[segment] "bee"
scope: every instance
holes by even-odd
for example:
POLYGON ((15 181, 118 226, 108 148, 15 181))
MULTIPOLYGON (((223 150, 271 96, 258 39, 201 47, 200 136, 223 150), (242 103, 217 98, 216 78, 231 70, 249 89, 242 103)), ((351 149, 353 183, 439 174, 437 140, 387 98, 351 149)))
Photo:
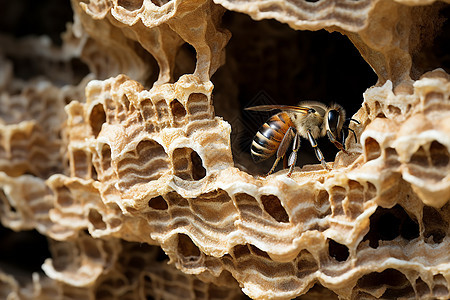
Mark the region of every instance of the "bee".
MULTIPOLYGON (((354 133, 356 143, 357 141, 356 135, 354 131, 344 124, 346 120, 346 113, 342 106, 335 103, 328 106, 320 102, 307 101, 300 102, 298 106, 276 105, 264 105, 245 108, 245 110, 258 111, 265 111, 280 110, 282 111, 269 118, 267 122, 262 125, 256 134, 251 145, 251 156, 256 163, 268 159, 276 153, 276 159, 272 167, 267 175, 271 174, 280 161, 285 155, 290 145, 292 144, 292 151, 287 160, 287 165, 289 169, 287 176, 290 177, 293 171, 297 158, 297 154, 300 147, 301 138, 307 139, 310 143, 314 150, 317 158, 321 163, 324 169, 330 170, 326 163, 323 155, 317 144, 316 139, 321 137, 328 136, 329 140, 340 150, 347 153, 344 146, 345 138, 343 127, 354 133)), ((358 120, 349 119, 346 121, 353 121, 359 124, 358 120)))

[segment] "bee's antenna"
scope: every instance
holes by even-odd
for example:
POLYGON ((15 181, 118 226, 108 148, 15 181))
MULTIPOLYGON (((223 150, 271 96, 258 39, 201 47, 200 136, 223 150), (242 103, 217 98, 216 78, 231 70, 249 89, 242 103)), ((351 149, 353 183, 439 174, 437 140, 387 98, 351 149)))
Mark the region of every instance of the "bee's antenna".
POLYGON ((357 120, 352 118, 349 118, 345 120, 348 121, 352 121, 358 124, 362 124, 357 120))
POLYGON ((356 135, 354 130, 353 129, 347 128, 348 130, 352 132, 355 138, 355 142, 358 143, 356 135))

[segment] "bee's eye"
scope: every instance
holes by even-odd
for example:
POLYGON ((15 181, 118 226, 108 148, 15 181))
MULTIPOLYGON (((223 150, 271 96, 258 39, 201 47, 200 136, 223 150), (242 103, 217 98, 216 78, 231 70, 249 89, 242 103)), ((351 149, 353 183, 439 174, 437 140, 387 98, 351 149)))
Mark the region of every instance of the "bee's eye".
POLYGON ((308 111, 308 113, 315 113, 316 112, 315 109, 311 108, 309 108, 308 111))
POLYGON ((340 116, 338 111, 336 110, 330 110, 328 113, 328 123, 330 130, 332 130, 334 133, 337 129, 337 127, 339 120, 340 116))

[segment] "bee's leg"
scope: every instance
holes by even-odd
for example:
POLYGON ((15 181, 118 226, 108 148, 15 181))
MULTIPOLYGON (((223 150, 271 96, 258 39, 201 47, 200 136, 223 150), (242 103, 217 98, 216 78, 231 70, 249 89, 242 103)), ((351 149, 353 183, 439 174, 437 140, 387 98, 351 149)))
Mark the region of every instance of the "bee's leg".
POLYGON ((317 144, 316 140, 315 140, 310 131, 308 131, 308 139, 312 147, 314 148, 317 159, 321 162, 322 166, 327 170, 330 170, 326 164, 324 157, 322 153, 318 147, 317 144))
POLYGON ((345 150, 345 149, 343 145, 344 144, 342 144, 338 141, 336 139, 332 133, 328 130, 327 129, 327 134, 330 141, 340 150, 347 154, 349 153, 345 150))
POLYGON ((290 177, 292 173, 296 163, 297 158, 297 154, 298 150, 300 147, 300 138, 298 132, 295 135, 293 142, 292 152, 289 157, 288 161, 288 165, 290 166, 287 176, 290 177))
POLYGON ((293 127, 289 127, 289 128, 281 141, 277 151, 277 157, 271 169, 266 176, 270 175, 274 170, 279 162, 281 158, 283 158, 293 137, 294 133, 294 129, 293 127))

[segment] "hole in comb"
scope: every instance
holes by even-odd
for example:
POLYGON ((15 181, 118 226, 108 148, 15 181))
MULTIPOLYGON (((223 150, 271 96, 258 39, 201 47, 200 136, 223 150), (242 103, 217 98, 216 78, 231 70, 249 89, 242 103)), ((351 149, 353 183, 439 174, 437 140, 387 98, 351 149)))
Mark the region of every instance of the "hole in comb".
POLYGON ((434 243, 441 243, 445 237, 449 227, 449 223, 443 218, 440 212, 441 211, 449 210, 450 204, 448 203, 439 210, 429 206, 424 206, 423 209, 424 236, 426 242, 431 242, 430 238, 431 236, 434 243))
POLYGON ((450 158, 450 155, 447 148, 443 145, 436 141, 433 141, 430 146, 430 155, 431 161, 434 167, 444 167, 448 166, 450 158))
POLYGON ((174 99, 170 104, 170 106, 174 120, 175 123, 181 123, 184 119, 186 115, 186 111, 183 105, 176 99, 174 99))
POLYGON ((90 209, 89 211, 88 218, 89 222, 93 225, 95 229, 103 230, 107 227, 105 222, 103 220, 102 216, 98 211, 94 209, 90 209))
POLYGON ((149 200, 148 205, 149 207, 158 210, 166 210, 168 207, 167 203, 163 197, 162 196, 158 196, 149 200))
POLYGON ((182 179, 187 180, 200 180, 206 176, 206 171, 203 165, 201 157, 194 150, 190 148, 185 147, 175 149, 173 153, 173 157, 174 175, 182 179))
POLYGON ((349 255, 349 251, 348 247, 335 241, 331 239, 328 239, 328 245, 329 255, 339 262, 345 261, 348 259, 349 255))
POLYGON ((201 157, 194 151, 191 152, 192 170, 192 176, 194 180, 199 180, 205 177, 206 175, 206 171, 203 165, 201 157))
POLYGON ((378 207, 374 214, 370 218, 370 229, 363 240, 369 240, 370 247, 377 248, 380 240, 389 241, 394 239, 400 236, 408 240, 411 240, 419 236, 419 225, 413 220, 409 216, 401 206, 397 204, 397 205, 390 209, 378 207))
POLYGON ((289 221, 289 217, 281 203, 280 199, 277 197, 273 195, 262 195, 261 198, 262 203, 266 212, 276 220, 276 221, 284 223, 288 223, 289 221))
POLYGON ((106 121, 106 115, 102 104, 98 104, 96 105, 95 105, 91 112, 89 119, 89 121, 92 131, 92 133, 96 139, 101 130, 102 126, 106 121))
POLYGON ((127 10, 132 11, 136 10, 142 7, 143 3, 143 0, 118 0, 118 6, 120 6, 127 10))
POLYGON ((381 272, 375 272, 367 274, 360 278, 357 285, 364 290, 368 290, 377 289, 381 287, 381 286, 400 287, 407 285, 409 282, 405 275, 399 271, 394 269, 387 269, 381 272))
POLYGON ((188 263, 196 262, 199 260, 201 253, 199 249, 186 234, 178 234, 178 244, 177 248, 178 252, 182 257, 183 262, 188 263))

